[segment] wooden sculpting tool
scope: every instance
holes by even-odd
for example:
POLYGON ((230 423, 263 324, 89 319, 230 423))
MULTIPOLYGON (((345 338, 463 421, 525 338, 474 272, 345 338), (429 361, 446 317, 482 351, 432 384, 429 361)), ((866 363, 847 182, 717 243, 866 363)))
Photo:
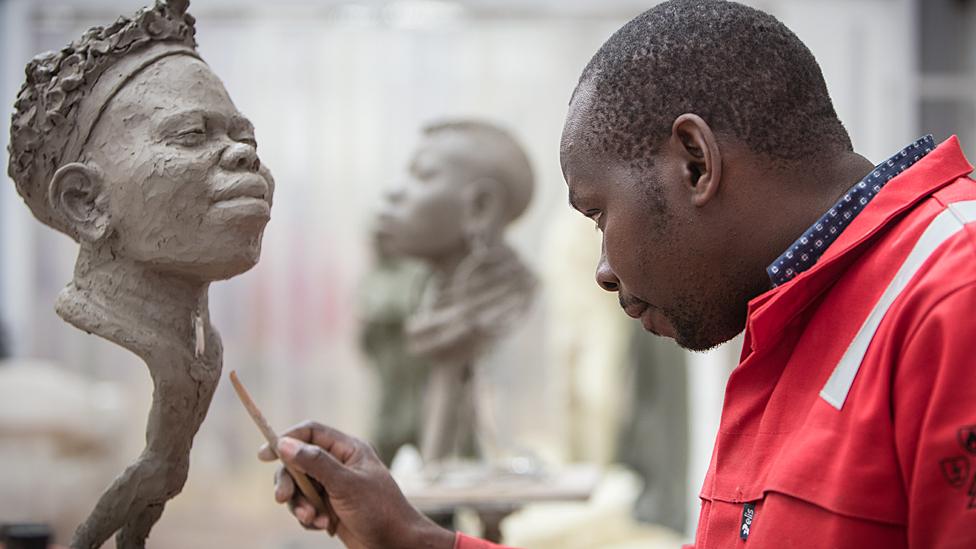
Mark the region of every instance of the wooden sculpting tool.
MULTIPOLYGON (((236 371, 232 370, 229 375, 230 379, 241 402, 267 441, 272 453, 280 459, 276 448, 278 437, 237 376, 236 371)), ((338 525, 338 517, 328 501, 323 499, 305 474, 295 470, 283 462, 284 466, 294 480, 301 493, 309 500, 319 514, 323 514, 329 517, 328 535, 335 535, 338 525)))

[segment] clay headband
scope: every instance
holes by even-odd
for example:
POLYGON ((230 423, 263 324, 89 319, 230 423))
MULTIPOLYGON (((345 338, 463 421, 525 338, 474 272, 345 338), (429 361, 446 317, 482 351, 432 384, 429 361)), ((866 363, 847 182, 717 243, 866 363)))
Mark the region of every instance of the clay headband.
POLYGON ((128 81, 142 70, 160 59, 174 55, 187 55, 200 59, 196 51, 192 48, 183 44, 171 42, 157 42, 137 53, 129 54, 116 62, 98 77, 91 90, 79 103, 78 109, 79 113, 74 130, 69 136, 58 165, 79 160, 81 152, 88 141, 95 125, 111 99, 128 81))

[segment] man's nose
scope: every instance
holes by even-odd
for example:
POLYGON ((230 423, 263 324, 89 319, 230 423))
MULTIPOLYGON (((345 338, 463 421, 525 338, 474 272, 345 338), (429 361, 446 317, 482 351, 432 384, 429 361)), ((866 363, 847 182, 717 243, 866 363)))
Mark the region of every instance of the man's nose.
POLYGON ((244 171, 256 172, 260 167, 260 162, 255 149, 251 144, 239 142, 234 142, 225 149, 221 158, 221 166, 225 169, 231 171, 244 171))
POLYGON ((596 272, 596 281, 599 286, 605 290, 611 292, 615 292, 619 290, 619 280, 608 264, 606 257, 605 249, 602 249, 596 272))

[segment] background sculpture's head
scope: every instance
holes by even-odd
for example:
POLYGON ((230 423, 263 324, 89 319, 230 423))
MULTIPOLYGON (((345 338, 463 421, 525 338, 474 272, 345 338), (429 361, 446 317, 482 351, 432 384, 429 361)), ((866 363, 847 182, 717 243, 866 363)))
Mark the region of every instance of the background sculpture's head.
POLYGON ((521 215, 529 204, 533 189, 533 173, 526 153, 510 134, 497 126, 481 121, 461 120, 439 123, 426 127, 410 163, 408 175, 390 191, 380 217, 381 232, 387 236, 390 247, 399 253, 427 260, 434 260, 464 254, 474 246, 492 243, 500 239, 506 226, 521 215))
POLYGON ((194 19, 186 12, 187 2, 157 2, 154 7, 143 9, 131 19, 121 18, 109 28, 96 27, 59 52, 40 55, 27 66, 27 79, 18 96, 11 129, 9 174, 36 218, 80 242, 83 254, 102 251, 98 256, 127 259, 156 270, 207 280, 227 278, 251 268, 259 258, 263 230, 269 218, 274 184, 269 172, 258 160, 253 127, 236 109, 220 81, 195 52, 194 19))

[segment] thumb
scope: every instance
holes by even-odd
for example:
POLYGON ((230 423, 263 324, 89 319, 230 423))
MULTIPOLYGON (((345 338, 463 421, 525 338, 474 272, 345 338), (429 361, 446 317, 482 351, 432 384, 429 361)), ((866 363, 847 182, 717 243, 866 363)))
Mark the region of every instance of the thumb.
POLYGON ((306 473, 325 486, 334 484, 337 476, 344 472, 344 466, 330 454, 318 446, 304 443, 291 437, 280 437, 277 444, 277 452, 284 463, 306 473))

